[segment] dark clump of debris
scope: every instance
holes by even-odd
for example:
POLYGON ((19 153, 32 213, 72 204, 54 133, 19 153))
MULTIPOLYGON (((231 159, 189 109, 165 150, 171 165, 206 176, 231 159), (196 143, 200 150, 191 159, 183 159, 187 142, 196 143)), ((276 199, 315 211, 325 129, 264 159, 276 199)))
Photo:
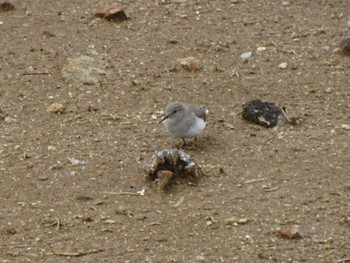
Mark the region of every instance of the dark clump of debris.
POLYGON ((267 128, 271 128, 276 126, 278 122, 278 118, 282 113, 282 109, 274 104, 275 103, 263 102, 259 99, 255 99, 248 102, 244 104, 243 109, 243 114, 242 112, 243 119, 260 125, 267 128))
POLYGON ((167 150, 158 151, 154 153, 149 162, 145 165, 144 169, 145 173, 145 178, 153 182, 157 182, 160 191, 165 191, 171 184, 171 182, 176 182, 177 179, 184 179, 191 183, 198 183, 199 178, 203 176, 202 172, 200 168, 192 159, 192 158, 183 151, 178 149, 165 149, 167 150))
POLYGON ((0 12, 6 12, 14 10, 14 8, 15 8, 13 4, 6 2, 2 2, 4 3, 0 3, 0 12))
POLYGON ((350 55, 350 38, 345 38, 347 39, 342 40, 339 46, 340 47, 340 51, 345 55, 350 55))

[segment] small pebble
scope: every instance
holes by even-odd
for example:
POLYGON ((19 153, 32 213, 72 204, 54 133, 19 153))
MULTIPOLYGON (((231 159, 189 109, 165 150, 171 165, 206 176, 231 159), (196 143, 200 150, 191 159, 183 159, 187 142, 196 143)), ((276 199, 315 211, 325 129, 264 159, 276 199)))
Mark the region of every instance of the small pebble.
POLYGON ((8 117, 10 116, 4 118, 5 123, 12 124, 12 123, 16 123, 17 121, 17 119, 12 117, 8 117))
POLYGON ((128 20, 129 18, 125 13, 124 9, 121 7, 115 4, 110 4, 112 5, 107 5, 103 6, 98 10, 96 11, 95 16, 98 17, 104 18, 108 20, 123 21, 128 20))
POLYGON ((186 57, 188 58, 180 59, 180 63, 183 68, 187 70, 192 72, 196 71, 200 69, 200 64, 199 60, 196 59, 192 57, 186 57))
POLYGON ((55 146, 49 145, 47 149, 50 151, 57 151, 57 148, 55 146))
POLYGON ((331 93, 332 91, 333 90, 329 87, 328 86, 325 90, 326 93, 331 93))
POLYGON ((243 59, 243 61, 246 61, 250 59, 252 55, 252 52, 250 51, 248 52, 242 53, 240 56, 241 59, 243 59))
POLYGON ((196 260, 201 261, 205 261, 205 257, 201 255, 197 255, 199 256, 196 256, 196 260))
POLYGON ((236 225, 239 221, 239 219, 235 216, 228 218, 224 220, 224 224, 227 225, 236 225))
POLYGON ((257 49, 257 53, 258 52, 266 51, 268 49, 265 47, 258 47, 257 49))
POLYGON ((280 66, 277 66, 281 69, 286 69, 288 67, 288 63, 286 62, 284 62, 278 65, 280 66))
POLYGON ((47 176, 43 175, 42 175, 38 177, 38 180, 41 181, 45 181, 49 178, 47 176))
POLYGON ((59 114, 63 112, 64 110, 64 108, 62 104, 58 103, 52 103, 48 108, 47 110, 48 112, 57 113, 59 114))
POLYGON ((346 130, 350 130, 350 125, 346 124, 342 124, 341 127, 342 129, 346 130))

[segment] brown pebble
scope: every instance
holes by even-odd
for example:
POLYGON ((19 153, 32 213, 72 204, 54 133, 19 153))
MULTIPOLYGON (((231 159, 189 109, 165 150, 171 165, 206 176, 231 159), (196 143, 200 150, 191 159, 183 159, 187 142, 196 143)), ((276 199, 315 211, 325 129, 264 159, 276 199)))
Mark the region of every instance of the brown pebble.
POLYGON ((161 191, 165 191, 166 188, 173 176, 173 172, 172 172, 168 170, 161 170, 157 172, 158 180, 158 189, 161 191))
POLYGON ((46 38, 51 37, 55 37, 56 35, 48 31, 43 31, 42 34, 43 37, 46 38))
POLYGON ((280 236, 286 238, 291 238, 289 239, 295 238, 302 238, 304 236, 300 229, 300 226, 298 225, 293 225, 286 227, 277 231, 278 236, 280 236))
POLYGON ((196 59, 192 57, 186 57, 188 58, 181 59, 181 61, 180 62, 182 67, 187 70, 192 72, 196 71, 200 69, 200 62, 196 59))
POLYGON ((64 108, 62 104, 58 103, 52 103, 48 108, 47 110, 48 112, 57 113, 59 114, 63 112, 64 110, 64 108))
POLYGON ((127 20, 130 18, 125 14, 124 9, 115 4, 111 4, 113 5, 107 5, 103 6, 95 12, 95 16, 98 17, 104 18, 108 20, 122 21, 127 20))

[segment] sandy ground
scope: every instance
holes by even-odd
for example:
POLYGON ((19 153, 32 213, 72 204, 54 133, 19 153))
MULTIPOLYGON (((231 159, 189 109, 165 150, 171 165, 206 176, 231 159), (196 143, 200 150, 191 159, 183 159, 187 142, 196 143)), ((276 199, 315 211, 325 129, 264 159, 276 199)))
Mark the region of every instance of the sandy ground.
POLYGON ((109 22, 92 15, 105 2, 68 0, 54 1, 26 1, 12 1, 16 10, 0 13, 0 122, 0 262, 339 262, 350 262, 350 178, 349 174, 350 154, 350 81, 349 77, 350 59, 333 51, 341 40, 350 35, 350 17, 348 1, 219 0, 215 1, 120 1, 130 19, 123 22, 109 22), (185 150, 200 166, 205 175, 197 185, 175 184, 165 193, 159 193, 156 186, 143 179, 143 167, 155 151, 171 148, 180 141, 170 136, 158 122, 164 113, 165 105, 176 100, 204 105, 209 109, 208 125, 199 138, 197 150, 185 150), (242 104, 256 98, 285 106, 290 114, 298 118, 299 124, 293 126, 281 120, 276 128, 268 129, 247 122, 241 119, 242 104), (64 80, 62 71, 68 59, 90 56, 101 71, 96 81, 88 85, 64 80), (276 231, 292 225, 300 225, 303 238, 291 239, 278 236, 276 231), (192 73, 180 67, 180 59, 192 56, 200 61, 201 69, 192 73), (64 110, 60 115, 46 111, 52 103, 62 103, 64 110), (144 196, 110 194, 125 192, 135 193, 144 189, 144 196), (253 54, 245 63, 239 55, 250 50, 253 54), (66 157, 85 162, 73 165, 66 157))

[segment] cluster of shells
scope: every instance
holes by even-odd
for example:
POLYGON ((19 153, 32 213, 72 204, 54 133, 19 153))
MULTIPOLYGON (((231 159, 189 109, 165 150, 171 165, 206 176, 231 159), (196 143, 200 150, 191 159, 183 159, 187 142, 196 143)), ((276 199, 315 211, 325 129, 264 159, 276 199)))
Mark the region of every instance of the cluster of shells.
POLYGON ((183 151, 179 149, 167 149, 155 152, 148 163, 144 167, 145 175, 144 173, 146 179, 158 183, 158 187, 160 191, 164 191, 174 182, 178 179, 185 179, 191 182, 196 183, 203 175, 203 174, 200 168, 190 156, 183 151))

